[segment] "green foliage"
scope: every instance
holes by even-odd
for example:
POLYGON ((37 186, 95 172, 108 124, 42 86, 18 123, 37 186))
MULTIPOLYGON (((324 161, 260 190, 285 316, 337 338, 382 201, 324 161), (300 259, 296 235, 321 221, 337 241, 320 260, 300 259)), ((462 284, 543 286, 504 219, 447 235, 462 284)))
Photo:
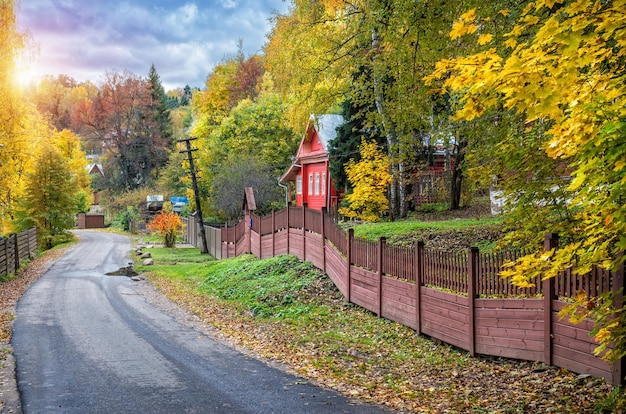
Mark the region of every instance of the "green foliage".
POLYGON ((126 210, 119 213, 116 216, 113 226, 124 231, 131 231, 132 227, 132 223, 136 221, 139 216, 139 212, 137 208, 133 206, 127 206, 126 210))
POLYGON ((158 187, 163 189, 172 194, 182 196, 186 195, 188 193, 188 189, 191 187, 189 175, 189 170, 187 166, 186 154, 176 151, 172 151, 169 156, 168 163, 162 171, 157 182, 158 187))
POLYGON ((215 267, 204 279, 202 287, 207 293, 229 301, 236 301, 254 314, 263 317, 268 317, 288 314, 294 316, 305 311, 305 308, 294 309, 295 298, 300 290, 304 289, 312 283, 319 274, 310 263, 301 263, 295 256, 285 255, 262 261, 258 260, 252 256, 243 256, 229 263, 224 263, 215 267))
POLYGON ((364 223, 354 227, 355 237, 363 238, 371 240, 377 240, 381 237, 397 237, 416 232, 421 230, 430 229, 442 231, 445 230, 466 229, 490 225, 496 225, 500 223, 502 219, 497 217, 479 220, 475 219, 457 219, 425 222, 414 220, 399 220, 391 222, 369 223, 364 223))
POLYGON ((609 395, 597 402, 594 406, 594 412, 599 413, 618 413, 626 411, 626 394, 623 388, 620 386, 613 389, 609 395))
POLYGON ((285 255, 261 261, 250 255, 218 261, 199 254, 198 249, 179 248, 174 251, 169 249, 151 249, 156 266, 150 270, 171 274, 178 278, 186 279, 191 275, 196 275, 199 290, 207 295, 219 298, 239 308, 251 312, 256 316, 264 318, 275 317, 295 317, 309 310, 307 304, 298 301, 301 291, 306 289, 322 275, 308 262, 301 263, 295 256, 285 255))
POLYGON ((230 220, 240 217, 242 213, 241 205, 244 186, 254 187, 258 213, 270 212, 272 206, 284 199, 284 192, 277 184, 278 179, 290 162, 290 158, 296 152, 298 141, 291 129, 287 127, 283 118, 285 103, 275 94, 263 94, 257 101, 243 100, 221 119, 220 124, 214 126, 209 136, 197 144, 201 149, 199 157, 203 170, 200 183, 206 192, 211 212, 226 220, 230 220))
POLYGON ((74 185, 67 160, 63 158, 53 146, 45 146, 40 156, 36 159, 35 170, 27 175, 24 196, 18 200, 16 220, 19 229, 24 230, 36 225, 38 232, 38 238, 42 248, 48 249, 66 238, 65 233, 74 226, 77 209, 77 190, 74 185))
POLYGON ((330 160, 329 170, 335 186, 338 190, 347 189, 350 191, 348 178, 345 170, 345 166, 352 158, 357 162, 360 160, 359 147, 363 138, 370 139, 374 139, 380 146, 385 143, 384 137, 380 136, 373 131, 368 131, 366 125, 368 120, 364 118, 365 112, 362 108, 356 107, 350 100, 346 100, 341 104, 342 114, 346 122, 338 128, 336 137, 329 142, 328 149, 330 160))
MULTIPOLYGON (((109 197, 103 198, 101 201, 102 205, 115 217, 127 214, 129 208, 133 208, 137 212, 146 205, 147 195, 163 194, 161 191, 155 188, 140 188, 131 191, 127 191, 119 194, 112 194, 108 193, 109 197)), ((167 199, 170 195, 164 194, 164 198, 167 199)))
POLYGON ((86 213, 88 212, 90 208, 90 204, 91 204, 88 198, 88 194, 83 190, 82 190, 77 193, 76 201, 77 205, 76 209, 78 213, 86 213))
POLYGON ((421 205, 415 209, 417 212, 426 213, 433 213, 446 211, 449 209, 449 205, 446 203, 426 203, 421 205))
POLYGON ((173 148, 174 144, 172 137, 173 135, 171 118, 170 117, 170 109, 168 105, 168 99, 164 89, 161 83, 160 78, 153 63, 150 68, 147 80, 151 98, 150 103, 148 106, 154 117, 158 126, 158 133, 166 142, 169 148, 173 148))

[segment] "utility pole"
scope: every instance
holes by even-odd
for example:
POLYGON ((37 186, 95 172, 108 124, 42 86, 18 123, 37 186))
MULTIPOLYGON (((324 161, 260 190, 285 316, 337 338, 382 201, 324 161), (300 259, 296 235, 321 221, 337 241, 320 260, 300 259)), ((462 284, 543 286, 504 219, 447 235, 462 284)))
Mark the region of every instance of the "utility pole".
POLYGON ((205 230, 204 225, 201 207, 196 174, 196 170, 194 166, 194 161, 192 156, 192 152, 197 150, 197 148, 191 148, 190 141, 197 139, 193 137, 187 137, 189 138, 179 139, 178 142, 185 142, 186 146, 186 150, 179 151, 179 153, 187 153, 191 176, 197 211, 200 224, 200 232, 201 240, 202 244, 200 249, 201 253, 208 253, 205 230))

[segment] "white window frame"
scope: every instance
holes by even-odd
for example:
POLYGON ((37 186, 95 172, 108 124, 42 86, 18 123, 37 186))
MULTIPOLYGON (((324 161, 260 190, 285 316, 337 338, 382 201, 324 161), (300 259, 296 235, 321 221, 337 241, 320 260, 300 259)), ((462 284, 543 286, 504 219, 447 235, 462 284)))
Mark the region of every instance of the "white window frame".
POLYGON ((308 177, 308 195, 312 195, 313 193, 313 175, 311 172, 308 177))
POLYGON ((300 175, 298 175, 296 179, 296 194, 301 195, 302 193, 302 176, 300 175))
POLYGON ((315 174, 315 196, 320 195, 320 174, 321 173, 317 172, 315 174))

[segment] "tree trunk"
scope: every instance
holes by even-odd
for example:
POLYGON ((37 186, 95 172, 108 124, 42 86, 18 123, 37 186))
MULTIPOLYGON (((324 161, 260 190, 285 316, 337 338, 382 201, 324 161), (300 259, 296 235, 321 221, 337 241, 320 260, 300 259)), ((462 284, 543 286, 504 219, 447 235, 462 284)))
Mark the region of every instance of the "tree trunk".
POLYGON ((401 169, 399 164, 395 162, 394 150, 398 141, 394 123, 387 116, 384 106, 384 97, 381 88, 380 81, 377 77, 375 67, 377 55, 377 51, 380 46, 380 41, 376 29, 372 29, 372 48, 374 52, 372 55, 372 72, 375 98, 374 98, 377 111, 381 117, 383 129, 386 133, 388 149, 388 156, 390 160, 390 165, 392 180, 389 191, 389 210, 390 220, 393 221, 398 216, 399 206, 400 202, 404 202, 399 197, 398 193, 403 194, 403 186, 400 185, 401 181, 400 173, 401 169))
POLYGON ((460 140, 457 146, 456 145, 454 166, 452 170, 450 188, 450 210, 456 210, 460 209, 461 203, 461 198, 463 175, 461 167, 464 157, 466 144, 468 143, 464 140, 460 140))

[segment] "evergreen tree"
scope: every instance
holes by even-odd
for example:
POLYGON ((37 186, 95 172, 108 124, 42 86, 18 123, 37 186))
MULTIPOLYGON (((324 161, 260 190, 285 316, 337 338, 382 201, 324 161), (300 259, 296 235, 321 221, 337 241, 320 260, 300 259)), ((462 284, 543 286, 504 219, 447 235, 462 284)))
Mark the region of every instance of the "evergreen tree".
POLYGON ((365 127, 367 120, 363 117, 364 113, 363 108, 357 106, 350 100, 346 100, 341 105, 341 113, 345 119, 345 123, 338 127, 336 137, 330 141, 328 150, 330 158, 330 165, 329 170, 335 186, 339 190, 350 190, 349 183, 345 169, 345 165, 353 158, 357 163, 360 159, 359 148, 362 138, 373 139, 380 145, 384 145, 385 139, 380 135, 378 130, 365 127))
POLYGON ((192 91, 189 85, 185 85, 180 101, 180 106, 187 106, 191 103, 192 95, 192 91))
POLYGON ((148 86, 150 91, 151 97, 149 108, 153 113, 159 128, 160 135, 166 142, 170 143, 170 148, 174 147, 172 126, 170 114, 170 108, 168 102, 168 98, 162 85, 160 79, 154 64, 152 64, 148 76, 148 86))

